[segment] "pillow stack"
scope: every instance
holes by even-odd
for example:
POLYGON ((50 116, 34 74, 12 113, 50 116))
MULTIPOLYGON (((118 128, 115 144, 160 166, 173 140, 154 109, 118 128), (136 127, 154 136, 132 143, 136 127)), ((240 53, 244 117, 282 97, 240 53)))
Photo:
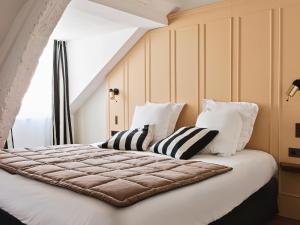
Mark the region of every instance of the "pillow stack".
POLYGON ((156 153, 167 155, 179 159, 188 159, 200 152, 225 156, 230 156, 244 149, 251 137, 258 110, 258 106, 254 103, 240 102, 218 102, 211 100, 204 100, 202 106, 203 111, 198 117, 195 127, 182 127, 173 134, 180 112, 182 111, 184 104, 172 103, 159 104, 155 103, 148 103, 142 106, 136 106, 130 130, 122 131, 117 133, 109 140, 99 145, 99 147, 123 150, 131 150, 146 151, 152 143, 150 150, 156 153))
POLYGON ((206 127, 210 129, 214 129, 219 130, 219 135, 203 151, 205 153, 212 153, 219 154, 223 156, 229 156, 234 154, 238 151, 243 150, 249 141, 251 137, 255 121, 257 116, 258 110, 257 104, 245 102, 219 102, 211 100, 204 100, 202 106, 203 112, 199 116, 197 120, 196 127, 206 127))
POLYGON ((227 110, 221 110, 217 111, 205 111, 201 113, 198 117, 196 124, 197 127, 206 127, 212 129, 218 130, 219 132, 218 136, 214 140, 214 141, 205 148, 201 153, 206 153, 219 154, 223 156, 228 156, 232 155, 236 153, 237 147, 239 140, 242 127, 242 121, 239 113, 235 111, 227 110))
POLYGON ((160 104, 152 103, 148 103, 142 106, 136 106, 130 130, 127 130, 116 133, 111 139, 103 143, 97 144, 98 147, 105 148, 121 150, 129 150, 146 151, 151 143, 155 143, 165 138, 174 132, 175 126, 178 119, 179 115, 183 108, 184 104, 176 103, 170 103, 160 104))

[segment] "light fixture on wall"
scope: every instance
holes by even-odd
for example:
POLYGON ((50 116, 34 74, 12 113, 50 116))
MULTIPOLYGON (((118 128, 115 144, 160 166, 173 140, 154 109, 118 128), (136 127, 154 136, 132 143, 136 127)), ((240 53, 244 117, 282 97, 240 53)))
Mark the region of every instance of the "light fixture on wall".
POLYGON ((111 100, 115 100, 116 102, 116 96, 119 95, 120 91, 119 93, 119 89, 115 88, 113 89, 109 89, 109 97, 111 100))
POLYGON ((300 79, 297 79, 296 81, 295 79, 290 87, 287 92, 287 96, 288 96, 286 101, 289 101, 290 98, 294 96, 296 92, 300 89, 300 79))

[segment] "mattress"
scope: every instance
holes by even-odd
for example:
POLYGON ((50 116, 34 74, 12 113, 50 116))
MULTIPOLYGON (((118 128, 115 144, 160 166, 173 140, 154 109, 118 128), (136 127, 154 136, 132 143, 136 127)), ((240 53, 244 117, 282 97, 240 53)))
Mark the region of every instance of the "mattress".
MULTIPOLYGON (((195 184, 161 194, 150 198, 129 207, 123 208, 116 208, 112 206, 93 198, 78 194, 68 190, 46 184, 16 175, 12 175, 0 169, 0 207, 27 225, 55 225, 59 224, 70 225, 151 225, 166 225, 170 224, 175 225, 180 225, 184 224, 193 225, 201 225, 208 224, 220 218, 225 215, 266 184, 272 177, 276 173, 277 167, 276 163, 272 156, 262 151, 249 150, 245 150, 230 157, 221 157, 210 155, 198 155, 192 159, 233 167, 232 171, 195 184)), ((136 154, 155 154, 147 152, 136 152, 136 154)))

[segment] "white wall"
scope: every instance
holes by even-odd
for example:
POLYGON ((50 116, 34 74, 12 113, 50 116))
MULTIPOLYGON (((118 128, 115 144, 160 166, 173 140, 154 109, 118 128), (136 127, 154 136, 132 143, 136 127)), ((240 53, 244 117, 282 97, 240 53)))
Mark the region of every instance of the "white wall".
POLYGON ((75 142, 77 143, 88 144, 105 140, 106 139, 107 113, 107 93, 106 84, 104 81, 98 89, 80 109, 76 112, 74 116, 75 136, 75 142))
POLYGON ((76 40, 72 40, 68 42, 68 53, 69 67, 70 89, 70 101, 71 105, 76 98, 84 89, 89 83, 101 70, 117 52, 123 45, 132 35, 136 30, 138 28, 129 28, 125 29, 100 36, 97 36, 85 39, 76 40))
POLYGON ((53 69, 52 71, 53 63, 53 40, 50 38, 39 60, 36 70, 30 83, 30 85, 22 101, 21 107, 14 124, 13 128, 13 132, 15 147, 32 147, 50 145, 52 144, 52 129, 51 125, 52 107, 52 81, 53 69))
MULTIPOLYGON (((70 88, 70 103, 72 103, 82 92, 86 87, 99 73, 103 68, 115 55, 120 49, 132 36, 136 32, 137 28, 128 28, 122 30, 99 36, 94 36, 90 38, 74 40, 68 41, 69 80, 70 88)), ((74 120, 74 132, 75 142, 78 143, 87 144, 101 141, 106 139, 106 134, 107 130, 106 127, 107 119, 106 114, 107 109, 106 105, 107 95, 106 85, 103 81, 100 86, 76 112, 73 116, 74 120)))

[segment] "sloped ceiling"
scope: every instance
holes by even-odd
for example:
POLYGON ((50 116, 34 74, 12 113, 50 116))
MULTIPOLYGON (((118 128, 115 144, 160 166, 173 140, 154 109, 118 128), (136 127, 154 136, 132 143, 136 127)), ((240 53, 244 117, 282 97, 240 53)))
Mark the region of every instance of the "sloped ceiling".
POLYGON ((0 45, 8 32, 15 18, 19 11, 26 1, 27 0, 1 0, 0 15, 0 45))
MULTIPOLYGON (((149 29, 160 27, 166 25, 146 18, 125 12, 121 10, 110 7, 88 0, 72 0, 68 6, 59 22, 56 27, 52 35, 52 39, 67 40, 72 40, 89 38, 95 36, 105 35, 113 32, 134 27, 149 29)), ((163 16, 166 18, 166 15, 163 16)))
MULTIPOLYGON (((70 100, 72 112, 76 111, 97 88, 102 82, 107 74, 142 36, 147 30, 159 27, 165 26, 165 24, 132 14, 88 0, 72 0, 66 9, 64 13, 51 36, 51 39, 66 40, 70 48, 68 57, 70 66, 70 100), (93 57, 86 62, 87 68, 79 64, 93 55, 93 57), (85 43, 94 43, 91 50, 85 43), (83 55, 88 55, 82 60, 83 55), (75 63, 78 58, 79 63, 75 63), (89 53, 86 52, 88 49, 89 53)), ((167 18, 165 13, 163 18, 167 18)))
POLYGON ((63 15, 56 27, 52 35, 54 39, 64 40, 68 40, 83 39, 106 34, 123 29, 130 27, 128 25, 119 21, 114 21, 104 16, 103 15, 101 8, 98 4, 85 0, 72 0, 63 15))
POLYGON ((114 8, 127 13, 132 14, 163 24, 167 25, 168 21, 166 15, 172 12, 181 11, 185 10, 190 9, 204 5, 214 3, 223 0, 132 0, 128 1, 120 0, 89 0, 109 7, 114 8))
POLYGON ((6 25, 3 29, 8 26, 8 30, 5 34, 0 46, 0 132, 0 147, 3 146, 10 130, 13 124, 20 107, 21 101, 28 87, 39 58, 46 43, 54 28, 70 0, 30 0, 26 1, 18 0, 1 0, 1 10, 5 6, 10 6, 10 2, 22 1, 24 5, 16 3, 13 7, 8 7, 7 10, 11 9, 11 13, 17 13, 12 17, 8 16, 12 22, 8 23, 6 19, 3 20, 10 25, 6 25), (20 6, 19 10, 12 9, 16 6, 20 6))

